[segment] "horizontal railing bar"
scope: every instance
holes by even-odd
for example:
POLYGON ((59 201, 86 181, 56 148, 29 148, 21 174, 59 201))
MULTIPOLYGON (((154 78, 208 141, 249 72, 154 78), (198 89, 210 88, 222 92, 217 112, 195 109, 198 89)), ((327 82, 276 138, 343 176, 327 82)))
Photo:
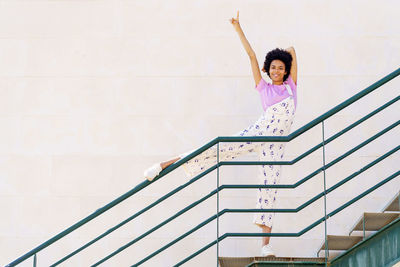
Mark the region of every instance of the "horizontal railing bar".
MULTIPOLYGON (((342 210, 360 199, 396 177, 400 175, 400 171, 396 172, 382 181, 351 200, 347 202, 332 212, 328 214, 326 218, 324 216, 312 224, 308 227, 297 233, 226 233, 217 239, 220 242, 228 237, 264 237, 270 236, 269 237, 273 236, 277 237, 282 236, 286 237, 290 236, 293 237, 297 237, 302 235, 310 230, 322 222, 326 219, 333 216, 342 210)), ((179 266, 183 264, 199 254, 200 253, 194 253, 184 259, 174 266, 179 266)), ((207 249, 217 242, 215 239, 200 250, 203 252, 207 246, 207 249)), ((138 265, 133 265, 136 266, 138 265)))
POLYGON ((294 138, 291 138, 289 134, 288 136, 220 136, 216 138, 216 143, 237 142, 288 142, 292 140, 294 138))
POLYGON ((224 209, 226 213, 259 213, 263 212, 274 213, 296 213, 299 211, 296 209, 224 209))
MULTIPOLYGON (((303 184, 298 182, 293 185, 222 185, 217 189, 220 191, 225 188, 285 188, 295 188, 298 186, 295 184, 303 184)), ((96 266, 101 263, 114 256, 123 250, 137 242, 137 240, 130 242, 111 254, 101 260, 94 265, 96 266)), ((394 123, 383 130, 377 134, 363 142, 362 144, 366 145, 371 141, 377 138, 385 132, 386 132, 393 128, 396 123, 394 123)), ((364 168, 363 170, 364 171, 378 162, 383 159, 390 155, 399 149, 397 146, 396 148, 387 153, 374 161, 368 168, 364 168)), ((215 194, 218 190, 214 190, 200 201, 196 202, 196 206, 197 205, 204 201, 213 195, 211 193, 215 194)), ((351 149, 350 151, 337 158, 343 159, 357 150, 351 149)), ((149 231, 157 230, 167 222, 164 221, 149 231)), ((311 174, 315 174, 322 170, 322 166, 321 168, 311 174)), ((302 209, 316 200, 310 202, 306 205, 303 204, 302 209)), ((265 212, 276 212, 276 210, 269 210, 265 212)), ((305 179, 311 179, 310 175, 299 182, 305 179)), ((297 211, 284 211, 287 212, 295 212, 299 211, 297 208, 297 211)), ((139 240, 145 236, 148 234, 144 234, 139 240)), ((211 168, 215 169, 216 164, 211 168)), ((359 144, 358 149, 362 147, 359 144)), ((328 166, 327 164, 328 168, 332 166, 332 165, 328 166)), ((264 212, 259 210, 258 210, 258 212, 264 212)), ((320 194, 317 199, 322 195, 320 194)), ((362 171, 358 171, 360 174, 362 171)), ((399 121, 397 123, 400 123, 400 119, 399 121)), ((177 212, 181 214, 183 213, 177 212)), ((334 162, 337 163, 338 161, 334 162)))
POLYGON ((261 188, 266 189, 264 188, 270 189, 274 188, 285 189, 291 189, 295 188, 293 184, 270 184, 266 185, 258 184, 227 184, 225 185, 221 185, 220 188, 223 189, 257 189, 261 188))
MULTIPOLYGON (((348 106, 399 75, 400 73, 400 67, 394 71, 358 93, 312 121, 300 128, 288 136, 284 137, 271 136, 271 142, 287 142, 293 139, 312 128, 319 123, 348 106), (284 138, 281 141, 280 138, 284 138)), ((149 185, 150 181, 144 181, 126 193, 111 202, 73 225, 22 256, 10 263, 5 267, 14 266, 22 262, 63 237, 73 231, 100 215, 149 185)), ((191 159, 219 142, 236 142, 235 139, 228 139, 236 137, 217 137, 202 147, 193 152, 181 160, 162 171, 162 174, 155 178, 154 181, 158 179, 177 168, 185 162, 191 159)), ((256 138, 255 142, 265 142, 265 140, 258 140, 256 138)), ((245 139, 247 137, 240 137, 245 139)))
POLYGON ((228 237, 296 237, 301 236, 297 233, 226 233, 221 237, 225 236, 225 238, 228 237))
POLYGON ((220 161, 218 166, 235 165, 275 165, 291 165, 293 164, 292 161, 220 161))

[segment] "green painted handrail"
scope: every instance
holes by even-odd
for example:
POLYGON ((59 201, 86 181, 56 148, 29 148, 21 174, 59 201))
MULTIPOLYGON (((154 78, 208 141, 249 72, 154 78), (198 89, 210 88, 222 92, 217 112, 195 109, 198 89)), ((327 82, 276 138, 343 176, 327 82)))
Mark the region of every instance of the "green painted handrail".
MULTIPOLYGON (((193 179, 170 192, 157 200, 140 211, 126 219, 122 222, 108 230, 79 248, 69 254, 52 265, 50 266, 52 267, 56 266, 93 244, 137 217, 155 206, 199 179, 217 168, 220 165, 216 165, 205 171, 204 174, 202 174, 193 179)), ((323 143, 323 142, 315 146, 291 161, 248 162, 236 161, 234 163, 228 162, 224 162, 223 165, 280 165, 293 165, 318 149, 322 147, 323 143)), ((329 143, 342 135, 373 116, 386 108, 400 100, 400 96, 398 96, 371 112, 352 124, 336 134, 329 138, 325 141, 325 145, 329 143)), ((121 251, 123 250, 121 247, 121 251)))
MULTIPOLYGON (((219 142, 244 142, 248 141, 259 142, 288 142, 302 134, 346 107, 350 105, 358 100, 381 86, 396 77, 400 74, 400 68, 399 68, 355 95, 330 110, 294 132, 288 136, 282 137, 271 136, 269 137, 218 137, 208 143, 181 160, 162 171, 159 176, 152 181, 155 181, 177 168, 185 162, 206 150, 219 142)), ((147 181, 144 181, 129 191, 103 207, 73 225, 25 254, 6 266, 14 266, 22 262, 55 242, 105 212, 144 188, 148 186, 151 182, 147 181)))

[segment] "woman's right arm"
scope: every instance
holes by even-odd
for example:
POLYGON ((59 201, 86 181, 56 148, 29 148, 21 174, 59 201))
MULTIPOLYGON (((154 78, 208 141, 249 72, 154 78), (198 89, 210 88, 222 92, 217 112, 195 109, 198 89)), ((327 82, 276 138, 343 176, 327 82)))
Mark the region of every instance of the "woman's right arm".
POLYGON ((251 65, 254 80, 256 84, 257 85, 258 85, 262 77, 260 71, 258 63, 255 52, 254 52, 244 34, 239 23, 239 10, 237 13, 237 19, 233 18, 230 20, 235 29, 238 34, 241 41, 249 57, 251 65))

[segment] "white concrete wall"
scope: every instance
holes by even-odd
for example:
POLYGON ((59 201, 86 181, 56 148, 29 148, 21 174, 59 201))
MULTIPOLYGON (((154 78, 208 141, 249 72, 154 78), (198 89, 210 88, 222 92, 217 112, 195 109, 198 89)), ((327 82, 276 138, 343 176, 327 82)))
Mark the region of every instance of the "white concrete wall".
MULTIPOLYGON (((202 145, 216 136, 233 134, 256 120, 262 111, 258 94, 254 89, 249 62, 237 36, 228 20, 240 9, 240 22, 262 65, 266 52, 276 47, 294 46, 297 52, 299 67, 298 82, 299 102, 294 129, 300 127, 399 67, 400 59, 400 29, 398 25, 399 1, 322 1, 318 0, 300 1, 196 1, 174 0, 165 1, 93 0, 0 0, 0 264, 5 265, 127 191, 143 181, 142 171, 153 163, 202 145)), ((51 247, 38 254, 38 266, 47 266, 66 254, 186 181, 181 170, 177 170, 51 247)), ((159 206, 72 259, 62 266, 87 266, 133 239, 151 227, 212 190, 215 186, 215 172, 159 206)), ((136 262, 215 213, 215 197, 107 262, 103 266, 126 266, 136 262)), ((329 220, 328 231, 332 234, 345 234, 363 211, 379 211, 400 187, 398 178, 329 220)), ((328 187, 399 144, 399 130, 395 129, 326 172, 328 187)), ((374 108, 399 95, 400 82, 398 78, 326 122, 326 135, 330 136, 374 108)), ((328 162, 398 119, 400 104, 396 104, 326 147, 328 162)), ((328 196, 328 211, 332 210, 398 169, 399 152, 328 196)), ((216 238, 216 224, 212 223, 148 262, 143 266, 170 266, 216 238)), ((278 256, 314 256, 323 239, 324 227, 320 226, 298 238, 273 238, 272 243, 278 256)), ((297 214, 284 214, 276 216, 274 232, 297 232, 321 217, 323 204, 322 200, 297 214)), ((317 194, 324 187, 320 175, 295 190, 282 190, 276 207, 295 207, 317 194)), ((260 238, 231 238, 219 243, 222 256, 252 256, 259 254, 260 238)), ((322 165, 322 154, 320 150, 295 165, 284 169, 286 179, 281 183, 294 183, 322 165)), ((221 217, 220 232, 258 232, 249 214, 229 214, 221 217)), ((221 192, 221 208, 254 208, 255 192, 251 190, 221 192)), ((221 182, 230 183, 257 183, 256 168, 223 167, 221 182)), ((321 141, 320 125, 286 147, 288 160, 321 141)), ((216 246, 188 262, 185 266, 211 266, 216 263, 216 246)), ((20 266, 32 266, 31 258, 20 266)))

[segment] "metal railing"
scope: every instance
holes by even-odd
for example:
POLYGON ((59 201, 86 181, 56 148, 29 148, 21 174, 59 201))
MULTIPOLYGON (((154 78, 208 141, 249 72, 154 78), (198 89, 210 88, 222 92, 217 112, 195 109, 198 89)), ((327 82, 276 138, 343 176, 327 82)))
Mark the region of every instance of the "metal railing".
MULTIPOLYGON (((219 146, 220 142, 289 142, 321 123, 322 127, 322 142, 290 161, 228 161, 218 162, 213 166, 160 198, 141 210, 51 265, 55 267, 139 216, 211 172, 217 169, 217 188, 197 201, 189 205, 175 214, 91 266, 96 266, 106 261, 161 227, 213 196, 217 194, 217 213, 190 230, 133 265, 138 266, 212 221, 217 220, 217 238, 213 241, 180 262, 176 266, 181 265, 216 244, 218 257, 218 243, 228 237, 234 237, 289 236, 298 237, 321 223, 325 221, 325 240, 326 238, 326 220, 358 200, 399 175, 398 171, 328 214, 325 206, 325 216, 310 225, 297 233, 226 233, 219 237, 218 226, 219 217, 227 213, 250 213, 261 212, 294 213, 298 212, 322 197, 326 198, 326 195, 399 150, 400 146, 396 147, 357 171, 326 190, 325 175, 324 176, 324 191, 294 209, 226 209, 219 211, 219 192, 225 189, 266 188, 282 188, 293 189, 319 174, 379 137, 391 130, 400 124, 399 120, 330 162, 326 165, 325 158, 322 166, 294 184, 284 185, 219 185, 219 167, 226 165, 293 165, 320 148, 323 148, 329 143, 386 108, 400 100, 400 95, 396 97, 357 121, 325 140, 324 131, 324 121, 330 117, 396 77, 400 74, 400 68, 388 75, 330 110, 287 136, 218 137, 162 171, 153 181, 154 182, 171 172, 189 160, 215 145, 219 146)), ((36 266, 36 254, 52 244, 138 192, 150 185, 153 182, 145 181, 116 199, 30 251, 6 266, 14 266, 34 256, 34 266, 36 266)))

